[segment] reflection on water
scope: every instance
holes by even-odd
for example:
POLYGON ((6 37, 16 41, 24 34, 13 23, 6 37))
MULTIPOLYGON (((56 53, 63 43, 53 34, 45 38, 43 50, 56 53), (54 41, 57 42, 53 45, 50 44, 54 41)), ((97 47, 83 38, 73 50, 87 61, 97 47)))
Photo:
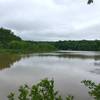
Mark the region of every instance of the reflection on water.
POLYGON ((71 94, 75 96, 75 100, 92 100, 88 93, 87 89, 83 86, 82 85, 80 82, 85 79, 89 79, 93 80, 97 82, 100 82, 99 77, 100 79, 100 66, 99 68, 100 53, 98 52, 89 52, 77 51, 79 52, 71 51, 64 52, 60 51, 62 52, 48 53, 40 53, 21 56, 15 55, 0 55, 0 69, 2 69, 0 72, 0 100, 7 100, 6 96, 8 95, 9 91, 16 90, 17 90, 20 85, 25 83, 30 84, 36 83, 41 79, 48 77, 49 78, 54 78, 56 86, 55 88, 60 91, 61 94, 64 95, 71 94))
POLYGON ((13 64, 14 63, 17 61, 19 61, 21 58, 22 57, 17 55, 11 54, 13 55, 9 54, 5 54, 7 55, 0 55, 0 70, 4 69, 5 68, 10 68, 13 64))
POLYGON ((96 74, 100 74, 100 68, 96 68, 93 70, 89 72, 91 72, 96 74))
POLYGON ((38 56, 56 56, 62 58, 70 58, 75 59, 73 58, 77 59, 75 58, 80 59, 89 59, 100 60, 100 55, 87 55, 81 54, 67 53, 48 53, 50 54, 46 53, 41 53, 43 54, 38 54, 38 56))
POLYGON ((94 64, 96 66, 100 67, 100 60, 99 62, 95 61, 94 64))

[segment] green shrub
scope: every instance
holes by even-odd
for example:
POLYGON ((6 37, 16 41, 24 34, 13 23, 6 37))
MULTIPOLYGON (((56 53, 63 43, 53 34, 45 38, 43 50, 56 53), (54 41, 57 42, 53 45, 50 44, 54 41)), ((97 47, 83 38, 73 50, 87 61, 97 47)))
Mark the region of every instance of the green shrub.
MULTIPOLYGON (((51 80, 45 79, 41 81, 41 82, 36 85, 33 85, 30 89, 29 86, 25 85, 20 87, 18 91, 19 91, 19 95, 18 95, 16 99, 15 97, 15 93, 13 93, 11 92, 8 96, 8 100, 17 100, 15 99, 22 100, 64 100, 62 98, 58 93, 58 91, 54 91, 54 80, 51 80)), ((73 96, 68 96, 67 95, 66 100, 73 100, 73 96)))
MULTIPOLYGON (((20 87, 18 91, 19 94, 18 95, 17 97, 16 94, 11 92, 8 96, 8 100, 63 100, 63 99, 58 93, 58 91, 55 91, 54 88, 54 80, 51 80, 45 79, 43 80, 37 84, 32 86, 31 89, 28 85, 20 86, 20 87)), ((80 83, 82 83, 87 87, 89 88, 89 93, 94 99, 95 100, 100 100, 100 84, 95 84, 95 82, 93 82, 90 80, 85 80, 80 83)), ((74 100, 74 97, 70 95, 69 94, 66 98, 66 100, 74 100)))
POLYGON ((100 100, 100 82, 99 84, 95 84, 95 82, 93 82, 90 80, 85 80, 81 82, 85 85, 85 86, 89 88, 89 92, 90 96, 91 96, 96 100, 100 100))

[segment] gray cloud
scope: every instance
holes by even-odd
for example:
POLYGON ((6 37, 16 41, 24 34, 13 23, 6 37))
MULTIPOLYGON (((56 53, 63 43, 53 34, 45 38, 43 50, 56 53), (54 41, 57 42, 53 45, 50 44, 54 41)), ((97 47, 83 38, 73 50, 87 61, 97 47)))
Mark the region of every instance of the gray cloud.
POLYGON ((87 0, 19 0, 21 1, 15 0, 0 0, 0 26, 12 29, 15 33, 23 38, 23 39, 28 40, 59 40, 82 39, 99 39, 100 37, 100 11, 99 13, 100 6, 100 2, 99 0, 95 0, 95 1, 92 5, 88 5, 86 4, 87 0))

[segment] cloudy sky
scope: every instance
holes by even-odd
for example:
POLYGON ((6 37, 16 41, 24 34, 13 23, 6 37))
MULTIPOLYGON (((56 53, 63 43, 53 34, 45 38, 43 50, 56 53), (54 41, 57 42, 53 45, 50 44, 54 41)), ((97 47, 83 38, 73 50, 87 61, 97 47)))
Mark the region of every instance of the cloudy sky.
POLYGON ((94 0, 94 3, 90 5, 87 5, 87 0, 0 0, 0 27, 3 27, 11 29, 15 32, 15 34, 21 37, 26 40, 50 40, 48 41, 57 40, 66 40, 89 39, 100 39, 100 0, 94 0))

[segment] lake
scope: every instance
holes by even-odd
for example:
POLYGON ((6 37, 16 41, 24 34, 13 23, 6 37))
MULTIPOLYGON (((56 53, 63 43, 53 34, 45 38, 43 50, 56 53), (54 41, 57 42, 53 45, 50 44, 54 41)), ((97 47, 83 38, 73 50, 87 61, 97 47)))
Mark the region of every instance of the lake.
POLYGON ((59 52, 47 53, 40 53, 25 55, 21 55, 7 54, 5 55, 1 54, 0 57, 0 100, 7 100, 7 98, 6 96, 12 91, 17 91, 18 87, 21 85, 26 84, 30 85, 38 83, 41 79, 47 78, 52 79, 52 77, 55 81, 55 89, 60 91, 58 92, 63 96, 65 96, 69 94, 73 95, 75 98, 75 100, 92 100, 92 99, 88 94, 88 90, 82 83, 81 85, 81 81, 86 79, 95 81, 96 83, 100 82, 100 52, 84 51, 57 51, 59 52))

